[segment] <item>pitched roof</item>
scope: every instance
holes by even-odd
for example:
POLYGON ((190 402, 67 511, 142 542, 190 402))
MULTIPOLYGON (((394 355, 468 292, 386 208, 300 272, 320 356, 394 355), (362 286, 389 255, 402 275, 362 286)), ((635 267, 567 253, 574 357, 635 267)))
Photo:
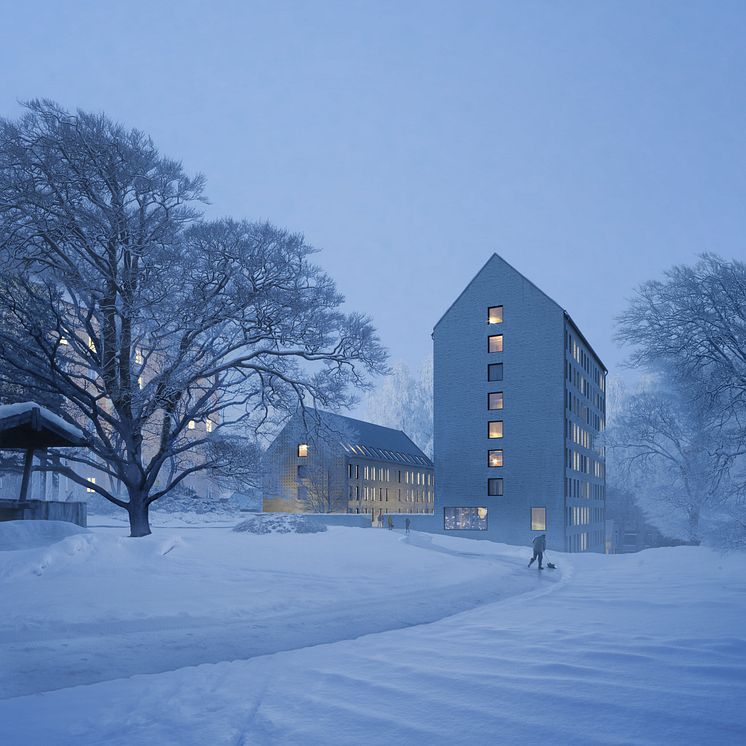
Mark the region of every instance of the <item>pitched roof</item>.
POLYGON ((472 278, 466 286, 439 319, 434 326, 433 333, 437 327, 449 313, 463 295, 488 266, 496 260, 501 262, 512 270, 521 277, 562 311, 565 317, 604 371, 608 373, 608 370, 598 354, 596 352, 565 309, 545 292, 501 256, 494 252, 476 274, 472 278))
POLYGON ((401 464, 432 467, 433 463, 426 455, 403 431, 332 413, 308 408, 306 420, 312 422, 316 418, 324 430, 339 436, 341 445, 349 455, 359 458, 367 458, 401 464))

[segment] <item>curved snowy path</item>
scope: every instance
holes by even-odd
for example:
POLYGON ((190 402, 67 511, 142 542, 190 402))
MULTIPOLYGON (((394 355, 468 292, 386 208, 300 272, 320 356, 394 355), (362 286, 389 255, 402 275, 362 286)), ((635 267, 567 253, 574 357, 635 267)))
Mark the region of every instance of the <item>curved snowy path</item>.
MULTIPOLYGON (((720 556, 703 548, 681 547, 625 556, 572 556, 572 577, 525 570, 525 551, 483 542, 415 535, 402 541, 391 535, 340 530, 334 544, 351 537, 370 563, 369 540, 385 548, 385 556, 406 557, 429 569, 442 560, 441 571, 455 572, 454 561, 467 577, 485 570, 525 579, 524 591, 427 624, 243 660, 185 668, 157 675, 139 676, 0 701, 0 743, 25 744, 144 746, 268 746, 278 744, 426 744, 432 746, 459 744, 707 744, 711 746, 742 744, 746 733, 746 632, 746 556, 720 556)), ((387 565, 384 555, 374 555, 373 565, 387 565)), ((557 563, 565 568, 570 558, 557 554, 557 563)))
POLYGON ((0 565, 4 575, 34 593, 25 603, 10 604, 12 611, 0 623, 0 699, 129 677, 138 674, 154 674, 206 663, 251 659, 258 656, 358 638, 373 633, 430 623, 486 603, 554 585, 560 575, 545 579, 525 569, 525 551, 510 557, 493 553, 490 546, 480 541, 473 553, 440 546, 427 535, 352 530, 353 544, 342 541, 351 531, 335 529, 323 535, 259 537, 238 535, 219 529, 204 529, 201 538, 168 535, 153 537, 144 558, 139 545, 99 533, 75 536, 45 549, 27 552, 0 565), (215 558, 216 541, 199 541, 210 534, 234 552, 215 558), (294 543, 306 545, 304 555, 287 564, 294 543), (340 565, 359 564, 356 572, 339 575, 340 567, 329 567, 335 560, 340 565), (248 544, 263 549, 261 564, 256 553, 239 556, 248 544), (181 593, 199 602, 185 607, 181 593), (386 552, 377 570, 376 552, 386 552), (116 572, 118 561, 125 576, 116 572))

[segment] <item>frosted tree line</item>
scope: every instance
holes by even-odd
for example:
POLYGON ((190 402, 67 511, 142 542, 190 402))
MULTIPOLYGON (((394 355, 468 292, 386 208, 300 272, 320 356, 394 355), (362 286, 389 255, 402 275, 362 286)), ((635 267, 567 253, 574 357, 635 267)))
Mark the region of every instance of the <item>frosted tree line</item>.
POLYGON ((432 357, 428 357, 414 375, 404 362, 396 362, 391 365, 390 372, 368 396, 366 418, 376 424, 402 430, 432 459, 433 453, 433 366, 432 357))
POLYGON ((609 397, 609 473, 618 485, 634 492, 651 520, 663 531, 699 544, 702 540, 723 546, 746 546, 746 264, 705 253, 694 266, 675 266, 662 279, 645 283, 636 292, 618 323, 618 339, 631 349, 630 364, 644 375, 630 391, 619 388, 609 397))
POLYGON ((180 163, 162 155, 145 133, 119 125, 103 115, 67 111, 50 101, 31 101, 20 120, 0 119, 0 392, 59 403, 63 415, 86 430, 91 449, 67 451, 65 460, 45 466, 94 491, 128 512, 132 537, 149 534, 148 507, 196 473, 231 476, 242 469, 252 472, 257 457, 247 436, 307 404, 331 408, 352 405, 356 390, 367 387, 371 375, 385 372, 386 354, 368 317, 339 310, 343 300, 332 279, 310 260, 315 250, 300 236, 269 224, 230 219, 208 220, 200 212, 206 200, 203 177, 186 175, 180 163), (108 483, 91 484, 84 475, 93 468, 107 475, 108 483))

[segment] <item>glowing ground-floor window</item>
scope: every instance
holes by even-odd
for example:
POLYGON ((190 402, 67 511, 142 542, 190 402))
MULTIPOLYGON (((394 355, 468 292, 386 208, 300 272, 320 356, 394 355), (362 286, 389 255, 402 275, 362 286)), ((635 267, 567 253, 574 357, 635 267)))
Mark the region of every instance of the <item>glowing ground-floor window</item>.
POLYGON ((546 531, 546 508, 542 507, 531 507, 531 531, 546 531))
POLYGON ((443 509, 444 511, 444 526, 445 530, 487 530, 487 519, 488 511, 486 507, 447 507, 443 509))

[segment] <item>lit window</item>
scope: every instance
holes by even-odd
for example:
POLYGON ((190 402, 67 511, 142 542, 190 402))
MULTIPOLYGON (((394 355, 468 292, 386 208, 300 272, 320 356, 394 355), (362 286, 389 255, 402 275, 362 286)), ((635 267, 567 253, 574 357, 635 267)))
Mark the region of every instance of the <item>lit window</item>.
POLYGON ((488 307, 488 320, 487 320, 489 324, 495 324, 503 322, 503 306, 488 307))
POLYGON ((135 354, 135 363, 139 365, 142 365, 144 361, 144 358, 140 349, 136 349, 135 354))
POLYGON ((90 335, 88 338, 88 349, 93 352, 96 352, 96 345, 94 340, 90 335))
POLYGON ((503 335, 492 335, 488 337, 488 353, 496 353, 503 352, 503 335))
POLYGON ((70 344, 69 343, 66 337, 62 336, 60 338, 60 345, 64 346, 68 346, 70 344))
POLYGON ((190 430, 194 430, 196 426, 196 424, 194 420, 190 420, 188 423, 188 429, 190 430))
POLYGON ((490 421, 488 424, 488 438, 492 439, 501 438, 503 437, 503 421, 490 421))
POLYGON ((308 455, 308 444, 304 443, 300 443, 302 444, 298 444, 297 453, 298 457, 307 457, 308 455))
POLYGON ((214 423, 208 417, 205 422, 206 426, 206 430, 208 433, 212 432, 214 427, 214 423))
POLYGON ((503 405, 504 401, 503 396, 503 392, 489 392, 488 395, 488 410, 499 410, 503 409, 503 405))
POLYGON ((488 467, 503 467, 503 450, 488 450, 488 467))
POLYGON ((484 507, 446 507, 444 510, 444 526, 445 530, 487 530, 487 522, 488 510, 484 507))
MULTIPOLYGON (((92 477, 90 477, 86 479, 91 485, 95 485, 96 483, 96 478, 92 477)), ((86 492, 89 493, 94 493, 95 489, 92 487, 86 487, 86 492)))
POLYGON ((542 507, 531 507, 531 531, 546 531, 546 508, 542 507))
POLYGON ((503 496, 503 478, 488 478, 488 496, 503 496))
POLYGON ((137 380, 139 388, 142 389, 144 385, 143 378, 142 376, 139 376, 137 380))
POLYGON ((503 381, 503 363, 496 363, 494 364, 488 364, 488 381, 503 381))

